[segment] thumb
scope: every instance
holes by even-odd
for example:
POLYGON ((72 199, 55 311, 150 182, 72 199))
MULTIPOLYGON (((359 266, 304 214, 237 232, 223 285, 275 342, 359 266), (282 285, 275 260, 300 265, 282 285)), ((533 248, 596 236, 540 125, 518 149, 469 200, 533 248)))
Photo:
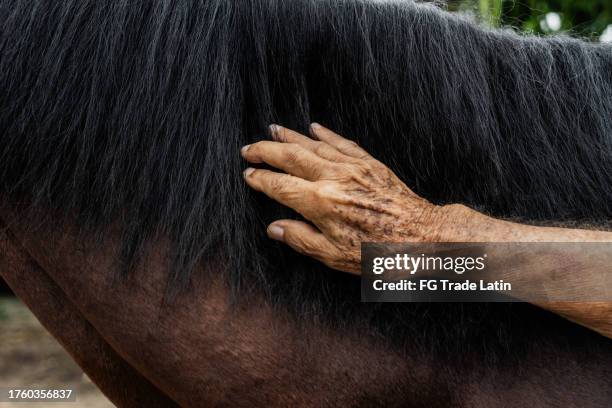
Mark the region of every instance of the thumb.
POLYGON ((305 222, 293 220, 279 220, 272 223, 268 226, 267 233, 270 238, 280 241, 285 243, 296 251, 300 253, 314 258, 325 263, 338 256, 338 249, 317 229, 313 226, 305 222))

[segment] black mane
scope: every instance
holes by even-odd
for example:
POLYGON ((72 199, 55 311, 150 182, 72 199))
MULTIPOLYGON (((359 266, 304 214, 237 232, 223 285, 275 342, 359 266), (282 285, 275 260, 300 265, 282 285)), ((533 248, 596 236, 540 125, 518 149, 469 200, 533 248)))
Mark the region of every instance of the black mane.
POLYGON ((358 281, 294 254, 264 237, 267 223, 293 214, 246 188, 240 175, 245 166, 238 153, 242 145, 266 138, 266 125, 274 122, 303 131, 315 120, 358 142, 393 169, 416 192, 437 203, 461 202, 496 216, 537 220, 603 223, 612 219, 612 47, 564 37, 542 38, 521 36, 511 31, 488 30, 429 5, 401 2, 309 0, 114 1, 30 2, 0 0, 0 196, 14 206, 27 206, 76 218, 87 234, 104 232, 110 224, 121 226, 126 265, 138 258, 147 242, 163 235, 173 243, 173 285, 184 288, 196 264, 222 258, 234 289, 260 291, 301 315, 331 318, 335 323, 360 322, 423 349, 488 352, 497 357, 553 343, 568 348, 575 333, 605 347, 593 334, 525 305, 360 305, 358 281), (547 337, 537 346, 532 340, 547 337))

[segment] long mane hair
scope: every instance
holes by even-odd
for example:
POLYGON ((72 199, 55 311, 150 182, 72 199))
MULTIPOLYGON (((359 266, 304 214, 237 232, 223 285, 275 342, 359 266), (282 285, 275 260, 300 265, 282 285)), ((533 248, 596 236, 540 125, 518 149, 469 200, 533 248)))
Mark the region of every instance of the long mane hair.
POLYGON ((576 221, 602 225, 612 219, 612 47, 565 37, 543 38, 483 28, 431 5, 408 1, 322 0, 96 1, 92 0, 27 2, 0 0, 0 198, 21 211, 45 209, 45 222, 60 223, 62 216, 75 220, 87 235, 105 233, 110 225, 119 226, 125 269, 145 255, 147 243, 164 236, 172 245, 172 287, 185 289, 198 265, 217 263, 238 295, 255 291, 298 315, 349 327, 362 325, 415 349, 457 357, 458 352, 493 361, 548 347, 581 349, 588 339, 592 352, 611 349, 594 334, 527 305, 460 304, 360 305, 358 280, 336 273, 265 238, 265 225, 278 218, 296 215, 245 187, 239 147, 266 138, 266 125, 274 122, 305 132, 310 121, 317 121, 354 140, 392 168, 417 193, 437 203, 463 203, 498 217, 515 217, 535 221, 576 221), (572 343, 571 336, 579 335, 583 343, 572 343))

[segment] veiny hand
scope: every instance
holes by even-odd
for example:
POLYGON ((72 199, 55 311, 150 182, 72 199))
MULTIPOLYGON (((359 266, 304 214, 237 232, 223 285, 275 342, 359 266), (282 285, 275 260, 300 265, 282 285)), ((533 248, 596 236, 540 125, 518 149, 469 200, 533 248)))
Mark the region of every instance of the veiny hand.
POLYGON ((311 125, 312 139, 289 129, 274 125, 269 128, 274 141, 263 141, 242 147, 242 157, 252 163, 265 163, 286 172, 282 173, 261 169, 247 168, 243 174, 248 185, 282 204, 294 209, 314 225, 294 220, 278 220, 269 225, 267 232, 271 238, 284 242, 297 251, 319 260, 332 268, 353 273, 360 273, 360 242, 431 242, 443 239, 441 234, 446 212, 443 207, 436 206, 413 193, 394 173, 356 144, 315 123, 311 125))

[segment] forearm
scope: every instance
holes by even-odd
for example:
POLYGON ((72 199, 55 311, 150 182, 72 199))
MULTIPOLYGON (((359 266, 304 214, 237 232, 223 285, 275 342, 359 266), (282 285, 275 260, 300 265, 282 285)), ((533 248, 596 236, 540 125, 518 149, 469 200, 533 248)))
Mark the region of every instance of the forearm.
POLYGON ((602 231, 531 226, 491 218, 461 205, 447 206, 445 211, 452 215, 453 224, 443 237, 444 241, 457 242, 486 242, 486 251, 493 262, 491 279, 503 279, 507 281, 522 282, 518 291, 512 291, 516 296, 612 338, 612 302, 608 302, 612 288, 607 284, 612 264, 612 251, 599 251, 597 257, 593 257, 590 252, 582 250, 581 246, 542 245, 532 252, 538 256, 524 256, 518 257, 506 247, 501 247, 495 243, 525 242, 554 243, 565 242, 569 243, 590 242, 612 243, 612 232, 602 231), (529 288, 536 285, 545 299, 572 299, 572 301, 556 301, 534 300, 530 298, 529 288), (575 301, 583 295, 589 293, 588 301, 575 301))
POLYGON ((564 228, 532 226, 493 218, 459 204, 454 204, 441 207, 439 213, 447 225, 440 229, 439 236, 440 240, 447 242, 612 242, 612 232, 608 231, 564 228))

